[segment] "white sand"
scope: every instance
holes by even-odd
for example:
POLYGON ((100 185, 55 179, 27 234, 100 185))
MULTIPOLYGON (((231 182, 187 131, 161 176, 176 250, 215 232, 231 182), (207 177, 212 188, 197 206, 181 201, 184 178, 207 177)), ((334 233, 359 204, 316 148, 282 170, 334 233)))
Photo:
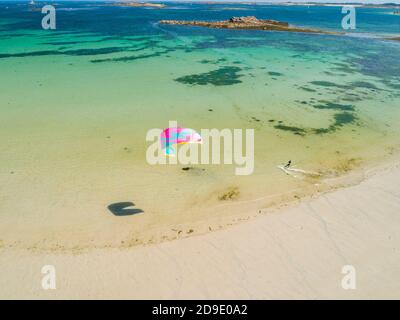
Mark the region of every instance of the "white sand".
POLYGON ((14 249, 0 249, 0 298, 105 298, 166 299, 209 298, 213 299, 236 298, 250 299, 289 298, 303 299, 344 298, 400 298, 400 166, 373 175, 357 186, 342 189, 302 203, 295 207, 282 209, 275 213, 262 216, 224 230, 170 242, 128 249, 97 249, 78 255, 62 253, 54 254, 35 253, 14 249), (41 287, 41 267, 48 264, 55 265, 57 273, 57 289, 44 291, 41 287), (341 286, 342 275, 341 270, 344 265, 353 265, 356 269, 356 290, 344 290, 341 286))

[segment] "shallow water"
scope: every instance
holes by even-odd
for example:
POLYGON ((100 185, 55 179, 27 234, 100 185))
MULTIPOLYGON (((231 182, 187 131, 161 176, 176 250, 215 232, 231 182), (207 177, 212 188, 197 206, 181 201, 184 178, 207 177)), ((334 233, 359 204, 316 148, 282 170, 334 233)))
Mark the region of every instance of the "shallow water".
POLYGON ((160 19, 221 20, 233 16, 249 15, 286 21, 295 25, 341 31, 341 7, 299 7, 227 4, 209 5, 172 3, 164 9, 116 7, 90 3, 65 3, 57 5, 57 31, 40 29, 41 13, 24 4, 0 3, 0 164, 0 239, 4 245, 38 248, 70 248, 101 246, 120 246, 172 238, 206 229, 211 230, 251 215, 266 207, 324 188, 324 178, 335 177, 383 158, 398 147, 400 111, 400 42, 384 40, 387 36, 399 35, 400 16, 390 15, 391 9, 357 9, 357 29, 349 34, 338 36, 279 32, 224 30, 185 26, 158 25, 160 19), (167 128, 169 120, 176 120, 179 124, 199 131, 204 128, 255 129, 255 170, 251 176, 234 176, 235 165, 195 165, 191 170, 182 170, 182 165, 150 166, 146 160, 146 133, 150 128, 167 128), (321 177, 295 178, 276 168, 290 159, 297 168, 321 173, 321 177), (115 216, 107 208, 118 202, 133 202, 143 213, 127 216, 115 216))

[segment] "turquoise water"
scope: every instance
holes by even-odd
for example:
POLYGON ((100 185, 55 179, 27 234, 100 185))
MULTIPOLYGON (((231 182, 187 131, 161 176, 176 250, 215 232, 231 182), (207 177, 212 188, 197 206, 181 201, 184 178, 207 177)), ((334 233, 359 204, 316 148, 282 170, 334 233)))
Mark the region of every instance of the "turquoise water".
POLYGON ((41 30, 40 4, 0 3, 0 164, 0 214, 2 239, 5 244, 27 246, 93 246, 92 240, 100 246, 130 244, 174 238, 178 229, 189 233, 217 228, 245 216, 251 216, 264 208, 287 200, 300 190, 298 197, 327 187, 323 179, 296 179, 277 170, 277 165, 291 160, 299 168, 320 172, 322 178, 336 177, 385 157, 398 148, 400 87, 400 42, 384 39, 400 35, 400 17, 392 14, 393 9, 357 8, 357 30, 339 36, 277 32, 209 29, 200 27, 161 25, 157 21, 164 19, 201 20, 222 20, 235 16, 252 15, 262 18, 286 21, 294 25, 341 32, 341 7, 169 3, 163 9, 118 7, 97 3, 57 3, 57 30, 41 30), (198 130, 205 128, 251 128, 255 130, 255 172, 249 176, 234 176, 234 165, 200 165, 184 172, 181 166, 150 166, 146 161, 146 133, 150 128, 167 128, 169 120, 177 120, 180 125, 198 130), (145 212, 141 215, 115 218, 106 208, 110 203, 130 201, 145 212))

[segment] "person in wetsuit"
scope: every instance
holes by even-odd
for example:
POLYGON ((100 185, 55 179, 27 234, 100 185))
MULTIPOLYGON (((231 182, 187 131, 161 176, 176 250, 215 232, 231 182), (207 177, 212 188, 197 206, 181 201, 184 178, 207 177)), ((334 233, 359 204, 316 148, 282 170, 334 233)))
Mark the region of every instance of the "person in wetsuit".
POLYGON ((289 168, 292 162, 290 159, 288 162, 284 167, 285 169, 289 168))

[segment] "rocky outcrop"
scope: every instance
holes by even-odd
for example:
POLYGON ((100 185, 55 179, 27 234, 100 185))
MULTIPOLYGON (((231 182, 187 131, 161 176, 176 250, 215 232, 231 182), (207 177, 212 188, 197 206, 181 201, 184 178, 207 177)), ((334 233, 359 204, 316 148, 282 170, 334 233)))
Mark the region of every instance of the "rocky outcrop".
POLYGON ((167 5, 162 4, 150 3, 132 2, 128 2, 126 3, 116 3, 111 5, 113 6, 117 6, 134 7, 147 7, 162 8, 166 6, 167 5))
POLYGON ((237 29, 260 30, 280 31, 295 32, 315 33, 330 34, 339 34, 334 32, 303 28, 292 26, 285 22, 278 21, 274 20, 266 20, 258 19, 253 16, 247 16, 243 17, 233 17, 228 20, 222 21, 193 21, 171 20, 160 20, 160 24, 183 25, 199 26, 213 28, 237 29))

